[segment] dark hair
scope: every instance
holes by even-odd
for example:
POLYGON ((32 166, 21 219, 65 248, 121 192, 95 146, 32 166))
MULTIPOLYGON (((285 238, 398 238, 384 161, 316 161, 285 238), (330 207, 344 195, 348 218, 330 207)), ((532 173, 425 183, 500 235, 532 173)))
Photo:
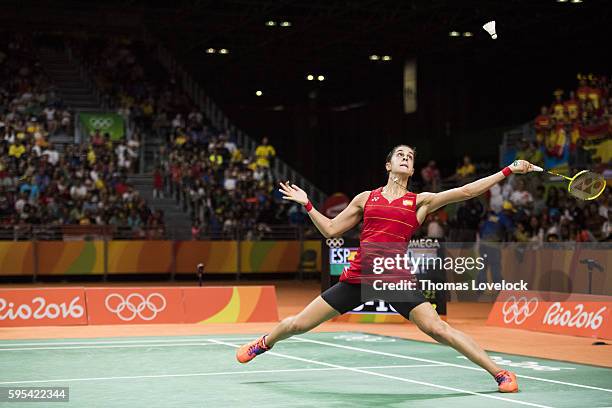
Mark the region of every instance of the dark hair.
POLYGON ((391 162, 392 157, 398 148, 403 147, 403 146, 408 147, 413 151, 414 157, 416 157, 416 150, 414 147, 404 144, 399 144, 401 145, 396 145, 388 154, 386 158, 386 162, 385 163, 391 162))
MULTIPOLYGON (((404 144, 399 144, 401 145, 396 145, 388 154, 386 158, 386 162, 384 163, 388 163, 391 162, 392 157, 395 153, 397 149, 404 146, 410 148, 413 152, 413 158, 417 157, 416 156, 416 150, 414 147, 404 144)), ((411 177, 409 177, 407 183, 408 184, 404 187, 407 191, 410 185, 411 179, 411 177)), ((387 175, 391 172, 387 171, 387 175)))

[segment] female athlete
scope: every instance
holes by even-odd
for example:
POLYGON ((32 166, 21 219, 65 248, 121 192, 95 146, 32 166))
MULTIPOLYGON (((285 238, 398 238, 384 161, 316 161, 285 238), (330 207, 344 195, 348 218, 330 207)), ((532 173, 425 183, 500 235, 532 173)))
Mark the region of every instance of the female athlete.
MULTIPOLYGON (((360 238, 361 246, 355 258, 343 272, 338 283, 326 290, 297 315, 284 318, 270 333, 240 347, 236 355, 239 362, 244 363, 269 350, 279 341, 307 332, 329 319, 349 311, 364 303, 362 291, 367 284, 360 272, 363 242, 407 242, 429 214, 450 203, 464 201, 479 196, 506 177, 513 173, 525 173, 533 171, 533 164, 520 160, 494 174, 457 188, 437 193, 426 192, 417 194, 408 191, 407 185, 414 172, 415 149, 405 145, 398 145, 388 154, 385 166, 388 173, 388 181, 384 187, 358 194, 342 212, 332 219, 327 218, 313 207, 304 191, 293 183, 280 183, 284 198, 304 205, 313 223, 326 238, 338 237, 358 224, 363 216, 363 226, 360 238)), ((450 346, 490 373, 497 380, 499 392, 518 392, 518 386, 515 374, 496 365, 473 339, 443 321, 432 306, 419 291, 410 291, 412 295, 399 302, 389 302, 397 312, 414 323, 421 330, 440 343, 450 346)), ((384 300, 384 293, 378 292, 375 298, 384 300)))

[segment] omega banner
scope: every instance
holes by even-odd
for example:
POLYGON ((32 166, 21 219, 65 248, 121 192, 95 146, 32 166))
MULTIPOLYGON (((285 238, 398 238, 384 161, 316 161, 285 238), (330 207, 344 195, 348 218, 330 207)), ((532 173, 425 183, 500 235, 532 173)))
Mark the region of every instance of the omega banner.
POLYGON ((487 320, 488 325, 586 337, 612 339, 612 324, 611 319, 612 297, 581 294, 573 294, 553 292, 523 291, 504 291, 499 294, 487 320))
POLYGON ((220 323, 263 322, 278 321, 278 315, 275 288, 271 286, 229 286, 227 287, 157 287, 69 288, 0 289, 0 327, 27 326, 137 324, 180 323, 220 323))

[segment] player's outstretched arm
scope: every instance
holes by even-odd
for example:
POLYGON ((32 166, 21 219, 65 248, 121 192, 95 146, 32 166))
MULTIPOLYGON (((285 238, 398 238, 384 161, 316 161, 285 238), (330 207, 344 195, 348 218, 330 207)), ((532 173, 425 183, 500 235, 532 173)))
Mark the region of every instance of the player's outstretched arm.
MULTIPOLYGON (((342 212, 335 217, 330 219, 319 212, 313 207, 308 213, 314 224, 324 237, 328 238, 340 236, 358 224, 362 216, 364 206, 370 191, 366 191, 357 195, 342 212)), ((281 181, 279 190, 283 195, 283 199, 294 201, 305 206, 309 202, 306 192, 296 185, 288 182, 283 184, 281 181)))
POLYGON ((479 196, 484 193, 511 173, 522 174, 534 171, 534 165, 524 160, 515 160, 512 164, 501 171, 462 186, 438 193, 422 193, 418 195, 417 205, 421 208, 425 210, 427 214, 431 213, 444 206, 451 203, 468 200, 479 196))

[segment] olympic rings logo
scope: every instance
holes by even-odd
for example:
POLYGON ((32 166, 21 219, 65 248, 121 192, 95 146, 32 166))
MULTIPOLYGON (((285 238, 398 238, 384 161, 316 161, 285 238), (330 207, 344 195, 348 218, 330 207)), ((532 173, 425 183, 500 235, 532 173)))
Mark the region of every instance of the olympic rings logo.
POLYGON ((104 129, 108 128, 112 126, 114 122, 112 118, 96 117, 94 117, 88 120, 91 126, 95 129, 104 129))
POLYGON ((522 296, 517 300, 515 296, 511 296, 503 303, 502 312, 504 317, 504 321, 506 324, 513 322, 518 325, 520 325, 525 322, 527 318, 533 315, 537 309, 539 304, 537 296, 528 300, 526 297, 522 296))
POLYGON ((138 293, 133 293, 124 298, 120 294, 112 293, 105 298, 105 305, 108 311, 117 315, 122 321, 130 321, 136 318, 137 316, 143 320, 148 321, 153 320, 159 312, 163 311, 166 307, 166 300, 163 295, 156 293, 149 294, 146 298, 142 295, 138 293))
POLYGON ((338 248, 344 245, 344 239, 342 238, 328 238, 326 241, 326 245, 331 248, 338 248))

